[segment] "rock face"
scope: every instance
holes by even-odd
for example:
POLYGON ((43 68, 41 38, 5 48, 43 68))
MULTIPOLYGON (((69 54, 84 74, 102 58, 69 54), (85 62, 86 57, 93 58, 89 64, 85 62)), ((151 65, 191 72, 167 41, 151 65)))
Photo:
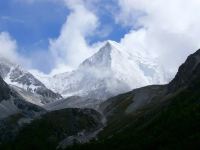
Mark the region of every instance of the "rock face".
POLYGON ((31 117, 35 116, 38 113, 44 112, 44 109, 43 109, 38 106, 34 105, 30 103, 25 100, 7 85, 1 77, 0 78, 0 119, 8 117, 12 115, 19 114, 25 115, 31 117))
POLYGON ((137 89, 136 89, 127 93, 126 93, 113 97, 102 103, 101 104, 98 110, 103 113, 108 120, 108 121, 122 117, 122 116, 131 114, 136 112, 141 109, 142 109, 147 106, 151 106, 159 104, 162 100, 163 97, 165 96, 167 87, 166 85, 153 85, 151 86, 144 87, 137 89))
POLYGON ((71 96, 73 97, 69 97, 65 99, 62 99, 62 100, 47 104, 43 106, 44 108, 50 111, 54 110, 58 110, 66 108, 90 108, 97 109, 99 104, 100 104, 101 101, 91 98, 75 96, 71 96))
POLYGON ((11 96, 11 90, 10 90, 8 85, 4 82, 2 78, 0 76, 0 103, 2 100, 6 100, 10 98, 11 96))
POLYGON ((16 87, 21 88, 28 92, 33 93, 42 97, 40 102, 38 103, 32 102, 35 104, 41 105, 46 103, 51 102, 58 100, 62 98, 62 96, 50 90, 41 82, 37 79, 30 73, 26 71, 21 67, 12 63, 8 60, 4 58, 0 57, 0 76, 9 84, 16 87))
POLYGON ((168 86, 169 92, 172 92, 178 90, 180 88, 184 88, 191 85, 191 84, 195 84, 194 81, 197 82, 199 81, 200 77, 200 49, 193 54, 190 55, 187 59, 185 63, 181 65, 174 79, 170 82, 168 86))

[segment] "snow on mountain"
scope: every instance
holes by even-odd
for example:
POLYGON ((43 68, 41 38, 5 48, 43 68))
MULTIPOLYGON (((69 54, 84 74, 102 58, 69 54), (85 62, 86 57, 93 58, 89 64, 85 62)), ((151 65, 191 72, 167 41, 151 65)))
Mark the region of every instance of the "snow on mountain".
POLYGON ((128 51, 118 43, 113 41, 108 41, 99 51, 89 58, 82 62, 76 70, 70 72, 59 74, 49 78, 47 76, 39 79, 50 89, 61 94, 63 97, 78 96, 85 97, 96 100, 97 99, 101 101, 118 94, 140 87, 152 84, 157 84, 164 83, 164 74, 161 68, 156 61, 144 54, 140 53, 136 53, 128 51))
MULTIPOLYGON (((24 90, 24 92, 19 92, 19 95, 20 93, 23 98, 26 91, 27 92, 26 95, 29 93, 36 96, 35 101, 31 101, 30 97, 27 101, 32 102, 32 103, 42 105, 46 103, 56 101, 62 98, 62 96, 48 89, 42 82, 37 79, 30 73, 25 70, 20 66, 15 64, 8 60, 4 58, 0 57, 0 75, 4 80, 6 83, 14 87, 15 87, 15 89, 19 88, 24 90), (38 96, 40 96, 40 101, 38 104, 38 96)), ((17 92, 21 90, 16 90, 17 92)))
POLYGON ((0 78, 0 120, 9 116, 16 114, 20 114, 25 115, 31 117, 38 114, 45 112, 46 111, 42 108, 33 104, 28 102, 19 95, 7 85, 1 77, 0 78))

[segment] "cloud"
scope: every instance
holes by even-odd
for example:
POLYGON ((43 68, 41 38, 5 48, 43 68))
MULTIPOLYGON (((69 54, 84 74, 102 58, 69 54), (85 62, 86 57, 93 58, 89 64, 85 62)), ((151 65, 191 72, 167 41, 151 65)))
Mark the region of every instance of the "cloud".
MULTIPOLYGON (((60 31, 60 35, 56 38, 49 40, 49 51, 35 52, 28 58, 31 60, 35 60, 36 56, 41 56, 41 58, 38 57, 38 63, 32 63, 33 68, 39 68, 37 66, 42 69, 48 63, 48 70, 52 69, 52 73, 62 72, 76 68, 82 61, 93 54, 102 43, 98 43, 90 44, 90 40, 97 36, 106 38, 112 30, 112 22, 107 25, 103 24, 106 18, 102 18, 102 14, 110 10, 117 23, 121 26, 128 27, 124 30, 131 28, 131 30, 121 38, 120 43, 133 52, 141 54, 145 53, 159 59, 160 64, 162 64, 167 72, 172 72, 174 75, 179 65, 185 60, 188 55, 192 53, 200 47, 200 32, 199 28, 200 24, 200 8, 199 10, 200 0, 169 0, 166 2, 162 0, 154 0, 150 2, 147 0, 118 0, 118 7, 116 7, 116 1, 112 0, 112 4, 104 0, 103 1, 97 0, 45 0, 45 2, 63 3, 69 11, 69 14, 66 14, 66 19, 60 31), (43 57, 46 63, 41 67, 42 62, 40 61, 43 57)), ((37 2, 44 2, 40 0, 16 0, 14 1, 26 2, 30 4, 37 2)), ((8 36, 10 41, 17 47, 15 40, 14 40, 8 36)))
POLYGON ((115 17, 117 22, 127 26, 131 26, 133 29, 128 33, 121 39, 121 43, 130 49, 137 52, 148 51, 152 55, 157 56, 161 63, 168 72, 172 72, 174 74, 177 70, 178 66, 183 63, 187 56, 192 53, 200 47, 200 32, 199 28, 200 24, 200 20, 197 18, 200 18, 200 0, 168 0, 167 2, 162 0, 154 0, 150 2, 147 0, 119 0, 118 3, 120 8, 120 12, 115 17), (135 26, 141 27, 137 30, 134 30, 135 26))
POLYGON ((64 66, 59 64, 64 64, 72 68, 76 67, 86 58, 90 56, 94 52, 90 45, 88 44, 87 39, 88 38, 95 34, 95 30, 97 29, 99 23, 96 15, 86 7, 84 1, 79 0, 75 1, 69 0, 65 0, 65 3, 69 10, 70 8, 70 13, 67 17, 66 21, 63 25, 60 34, 58 38, 50 40, 50 46, 49 48, 53 55, 55 60, 56 60, 57 67, 62 66, 64 66))
MULTIPOLYGON (((99 19, 97 15, 97 3, 99 3, 99 0, 37 0, 13 0, 14 4, 24 4, 24 6, 31 5, 27 7, 31 7, 32 4, 36 5, 40 5, 40 3, 58 3, 64 5, 66 8, 66 20, 63 24, 59 34, 57 38, 49 38, 49 44, 47 49, 43 49, 37 46, 33 47, 34 49, 29 50, 19 49, 23 47, 18 47, 17 41, 12 38, 8 33, 2 33, 1 38, 1 45, 4 45, 0 52, 3 56, 15 61, 19 64, 23 64, 23 67, 27 68, 31 70, 39 70, 45 73, 53 74, 65 72, 75 69, 81 62, 96 52, 102 43, 101 42, 91 43, 91 39, 95 36, 104 37, 108 35, 108 32, 111 32, 111 28, 108 26, 104 26, 104 28, 100 28, 100 23, 99 19)), ((11 21, 12 18, 4 16, 0 18, 7 21, 11 21)), ((20 21, 15 18, 15 21, 20 21)))
POLYGON ((99 19, 96 14, 96 7, 94 7, 100 0, 92 0, 94 1, 88 0, 16 0, 14 1, 26 4, 31 4, 44 2, 59 3, 65 5, 66 9, 70 12, 66 14, 66 21, 63 23, 59 36, 53 39, 51 37, 49 40, 49 46, 48 50, 38 50, 32 51, 29 55, 29 60, 33 60, 31 68, 36 68, 45 72, 47 72, 47 70, 51 70, 50 74, 60 73, 61 72, 65 72, 76 68, 82 61, 96 52, 96 45, 99 45, 99 43, 89 44, 90 43, 89 39, 95 35, 100 35, 105 37, 110 30, 108 26, 100 31, 97 30, 100 24, 99 19), (45 60, 45 64, 41 63, 45 60), (43 67, 46 65, 47 67, 43 67), (45 57, 42 59, 40 58, 45 57))
POLYGON ((9 34, 10 33, 5 32, 1 32, 0 35, 0 56, 2 57, 6 57, 4 58, 10 59, 14 61, 17 61, 18 60, 17 47, 16 41, 11 38, 9 34))
POLYGON ((22 65, 27 68, 31 66, 31 61, 23 56, 23 55, 19 53, 18 48, 18 46, 16 40, 13 39, 8 32, 0 32, 0 57, 6 58, 7 59, 14 63, 22 65))

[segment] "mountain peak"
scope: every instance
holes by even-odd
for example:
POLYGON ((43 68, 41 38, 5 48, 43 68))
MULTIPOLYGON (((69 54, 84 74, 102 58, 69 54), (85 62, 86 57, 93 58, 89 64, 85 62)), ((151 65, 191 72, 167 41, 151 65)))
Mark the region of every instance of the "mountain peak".
POLYGON ((113 50, 113 49, 116 50, 122 51, 122 49, 124 49, 121 44, 118 43, 114 41, 109 40, 108 39, 105 45, 106 46, 102 46, 105 47, 109 48, 113 50))
POLYGON ((110 40, 107 40, 105 46, 102 47, 110 47, 111 48, 115 46, 115 43, 118 43, 110 40))
POLYGON ((102 48, 104 47, 111 48, 112 44, 108 41, 106 43, 102 48))
POLYGON ((114 41, 108 40, 96 53, 84 61, 80 66, 81 67, 92 67, 110 68, 113 63, 114 65, 113 61, 119 61, 121 57, 122 58, 128 59, 128 54, 123 48, 120 44, 114 41))
POLYGON ((100 51, 96 51, 98 52, 92 56, 96 55, 100 55, 105 54, 105 53, 110 54, 112 49, 114 48, 114 45, 110 42, 112 41, 108 41, 98 50, 100 51))
MULTIPOLYGON (((48 87, 61 94, 65 97, 74 96, 79 96, 88 97, 93 99, 97 99, 104 100, 109 97, 121 93, 126 92, 132 89, 151 84, 152 83, 157 84, 162 81, 162 72, 157 64, 151 59, 147 59, 143 57, 139 57, 137 54, 133 55, 130 51, 118 43, 113 41, 108 40, 104 44, 95 54, 83 61, 77 69, 70 73, 59 75, 49 79, 49 83, 46 84, 48 87)), ((91 103, 89 102, 85 102, 86 104, 91 103)))

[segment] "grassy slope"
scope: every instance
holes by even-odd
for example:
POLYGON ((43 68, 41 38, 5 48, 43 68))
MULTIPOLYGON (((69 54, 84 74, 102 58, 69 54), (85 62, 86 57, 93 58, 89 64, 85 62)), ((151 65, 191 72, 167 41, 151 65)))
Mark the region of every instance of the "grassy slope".
POLYGON ((79 132, 83 130, 90 131, 90 130, 94 130, 99 127, 100 123, 100 121, 94 119, 90 114, 92 114, 97 117, 96 118, 100 120, 100 116, 96 111, 85 109, 86 110, 74 109, 63 109, 65 110, 61 110, 52 112, 45 114, 42 118, 35 120, 30 124, 24 127, 16 138, 16 140, 12 142, 9 141, 8 143, 1 146, 0 145, 0 149, 7 150, 54 150, 60 141, 66 138, 66 136, 75 135, 79 132))
MULTIPOLYGON (((113 136, 108 136, 107 132, 102 133, 100 140, 97 142, 94 141, 88 144, 82 145, 76 145, 70 149, 77 150, 91 150, 95 149, 96 150, 100 149, 119 150, 129 149, 140 150, 144 149, 165 150, 179 149, 181 150, 185 149, 187 150, 196 149, 200 149, 200 90, 196 88, 184 90, 175 96, 167 100, 167 103, 159 107, 153 108, 150 113, 144 113, 138 117, 132 116, 128 116, 121 118, 119 118, 118 123, 121 124, 120 127, 124 126, 120 132, 114 132, 113 136)), ((113 129, 108 126, 107 128, 113 129)), ((112 123, 111 126, 115 126, 112 123)), ((117 123, 116 126, 119 126, 117 123)))

